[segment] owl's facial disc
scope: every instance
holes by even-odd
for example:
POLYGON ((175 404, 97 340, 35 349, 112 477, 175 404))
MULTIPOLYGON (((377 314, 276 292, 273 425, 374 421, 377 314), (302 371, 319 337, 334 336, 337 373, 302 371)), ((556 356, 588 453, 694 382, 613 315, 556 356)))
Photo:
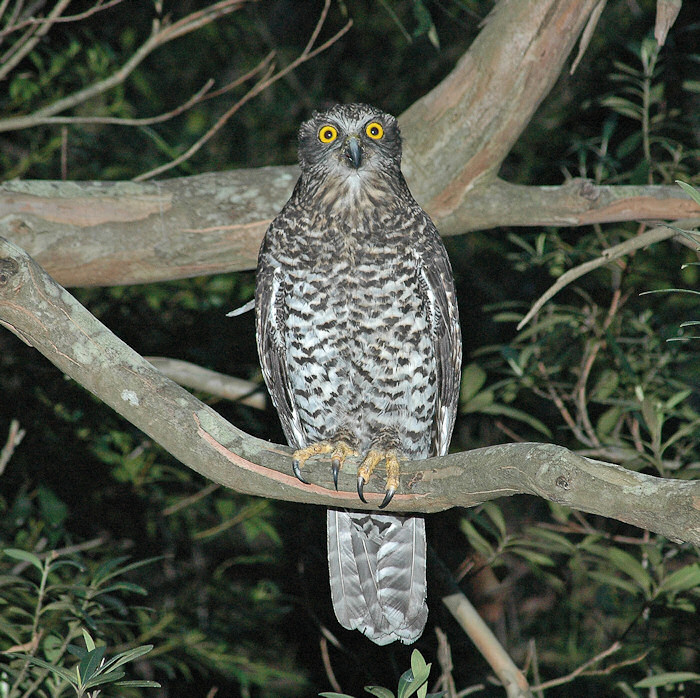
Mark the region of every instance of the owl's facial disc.
POLYGON ((343 150, 343 156, 354 169, 359 169, 362 162, 362 158, 363 152, 361 143, 359 139, 356 135, 351 135, 346 139, 343 150))

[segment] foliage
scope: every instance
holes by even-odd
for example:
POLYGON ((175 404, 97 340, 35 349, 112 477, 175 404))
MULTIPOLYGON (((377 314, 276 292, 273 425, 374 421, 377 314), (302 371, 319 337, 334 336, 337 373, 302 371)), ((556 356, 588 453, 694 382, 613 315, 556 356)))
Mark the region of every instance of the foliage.
MULTIPOLYGON (((405 671, 399 679, 396 697, 393 692, 386 688, 378 686, 366 686, 364 691, 378 698, 408 698, 414 694, 419 698, 439 698, 447 692, 433 693, 427 693, 431 664, 425 662, 424 658, 418 650, 414 650, 411 655, 411 668, 405 671)), ((325 692, 318 695, 328 698, 354 698, 346 694, 332 692, 325 692)))
POLYGON ((91 570, 78 556, 52 551, 42 557, 22 549, 6 548, 3 555, 11 560, 3 564, 2 586, 4 600, 0 622, 2 636, 16 644, 3 652, 8 661, 0 667, 0 689, 2 697, 11 698, 31 695, 56 697, 71 695, 95 697, 109 684, 119 687, 119 695, 130 695, 126 689, 130 687, 161 687, 157 682, 145 680, 122 680, 125 675, 123 667, 150 652, 152 645, 133 646, 118 652, 110 660, 106 659, 107 644, 96 644, 90 632, 114 640, 121 634, 118 627, 128 622, 128 606, 123 597, 132 594, 146 594, 142 587, 122 579, 128 572, 150 562, 125 564, 125 557, 110 558, 91 570), (73 642, 80 637, 86 647, 76 646, 73 642))

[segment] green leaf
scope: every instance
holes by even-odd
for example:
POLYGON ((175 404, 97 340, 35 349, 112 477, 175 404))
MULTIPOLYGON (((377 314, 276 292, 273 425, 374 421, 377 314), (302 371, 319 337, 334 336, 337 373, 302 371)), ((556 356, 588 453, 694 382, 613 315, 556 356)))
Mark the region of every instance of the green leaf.
POLYGON ((121 679, 125 676, 125 672, 122 670, 111 671, 106 673, 99 671, 89 680, 84 683, 83 688, 88 689, 93 688, 97 686, 115 682, 121 679))
POLYGON ((495 502, 487 502, 482 505, 482 509, 491 520, 498 530, 500 537, 505 538, 507 531, 506 523, 500 508, 495 502))
POLYGON ((613 406, 604 412, 597 420, 595 430, 597 435, 601 440, 605 440, 615 427, 623 413, 621 406, 613 406))
POLYGON ((333 692, 325 692, 318 694, 320 697, 325 698, 353 698, 355 697, 348 695, 350 694, 344 694, 333 692))
POLYGON ((30 552, 19 549, 8 548, 3 551, 8 557, 32 564, 35 567, 41 572, 43 572, 43 563, 36 555, 30 552))
POLYGON ((491 545, 477 530, 472 523, 465 519, 462 519, 460 523, 460 527, 462 531, 466 536, 471 546, 484 556, 489 559, 493 557, 494 553, 493 547, 491 545))
POLYGON ((460 401, 465 403, 472 399, 479 391, 483 386, 487 377, 486 373, 480 366, 475 363, 471 363, 463 369, 462 375, 460 401))
POLYGON ((110 660, 104 665, 104 670, 112 671, 126 663, 134 660, 148 653, 153 649, 153 645, 143 645, 123 652, 118 654, 110 660))
POLYGON ((603 401, 607 400, 610 396, 617 388, 619 384, 619 374, 615 371, 607 368, 601 375, 591 393, 592 398, 596 400, 603 401))
POLYGON ((638 587, 632 583, 613 574, 604 572, 588 571, 588 576, 604 585, 609 586, 623 590, 634 596, 639 595, 640 591, 638 587))
POLYGON ((516 546, 509 549, 509 551, 520 556, 521 557, 537 566, 546 566, 551 567, 555 566, 555 562, 547 555, 525 548, 516 546))
POLYGON ((634 688, 650 688, 671 685, 691 681, 695 682, 700 681, 700 674, 689 672, 668 672, 646 678, 634 684, 634 688))
MULTIPOLYGON (((115 682, 116 686, 138 687, 153 688, 161 688, 161 684, 155 681, 145 680, 129 680, 125 681, 121 681, 115 682)), ((342 694, 338 694, 336 695, 342 696, 342 694)), ((318 695, 324 695, 323 693, 318 695)))
POLYGON ((517 409, 505 405, 495 404, 484 406, 481 410, 484 414, 500 415, 505 416, 525 423, 549 438, 552 436, 550 430, 539 420, 527 413, 517 409))
POLYGON ((94 641, 91 636, 87 630, 83 628, 82 633, 86 646, 88 652, 95 650, 96 646, 94 641))
POLYGON ((684 192, 690 196, 699 206, 700 204, 700 191, 699 191, 689 184, 685 182, 679 180, 675 180, 678 185, 682 188, 684 192))
POLYGON ((77 677, 75 671, 70 671, 61 667, 49 663, 36 657, 19 653, 9 653, 9 652, 4 655, 17 657, 23 659, 29 663, 49 670, 51 672, 67 681, 73 686, 77 686, 77 677))
POLYGON ((78 666, 78 672, 80 684, 85 685, 95 676, 105 655, 106 647, 102 645, 88 652, 81 660, 78 666))
POLYGON ((659 592, 678 591, 683 591, 692 589, 696 587, 700 587, 700 563, 694 563, 675 571, 663 580, 659 587, 659 592))
POLYGON ((408 695, 410 695, 409 690, 413 684, 413 675, 410 669, 403 673, 399 679, 397 691, 397 698, 407 698, 408 695))
POLYGON ((372 695, 376 696, 378 698, 395 698, 393 693, 390 690, 380 686, 365 686, 364 690, 372 695))
POLYGON ((639 561, 629 553, 619 548, 611 548, 608 552, 607 557, 618 569, 633 579, 645 592, 648 596, 652 583, 652 579, 650 575, 643 567, 639 561))

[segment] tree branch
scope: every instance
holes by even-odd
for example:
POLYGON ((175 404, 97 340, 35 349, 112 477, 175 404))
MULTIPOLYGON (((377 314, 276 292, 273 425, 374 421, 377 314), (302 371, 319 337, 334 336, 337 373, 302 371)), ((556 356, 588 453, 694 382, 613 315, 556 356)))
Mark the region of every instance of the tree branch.
MULTIPOLYGON (((400 120, 405 143, 404 170, 415 197, 427 208, 444 236, 503 226, 572 226, 619 221, 681 219, 700 215, 700 207, 675 186, 598 186, 587 180, 573 180, 561 186, 530 186, 509 184, 495 177, 499 166, 555 80, 595 6, 595 0, 524 0, 497 4, 486 25, 463 58, 444 81, 402 115, 400 120), (503 36, 513 36, 515 41, 503 41, 503 36)), ((264 229, 288 198, 298 173, 297 167, 269 167, 207 174, 152 183, 6 182, 0 186, 0 234, 22 246, 64 286, 77 286, 139 283, 254 268, 264 229)), ((180 32, 183 19, 169 30, 180 32)))
MULTIPOLYGON (((0 239, 0 323, 47 357, 51 362, 168 450, 174 457, 206 478, 242 493, 299 502, 364 509, 376 508, 383 494, 369 494, 370 505, 363 505, 354 493, 355 479, 350 472, 341 473, 340 492, 334 492, 327 462, 307 465, 307 478, 320 484, 303 485, 291 474, 290 449, 248 436, 167 378, 115 336, 17 246, 0 239)), ((641 474, 607 463, 583 458, 561 447, 547 444, 520 443, 495 446, 402 465, 403 491, 392 499, 392 511, 429 513, 457 506, 472 506, 491 499, 523 493, 539 496, 580 510, 620 520, 659 533, 671 539, 700 544, 700 482, 678 481, 641 474)), ((366 489, 373 491, 380 489, 375 478, 366 489)))
MULTIPOLYGON (((52 117, 76 106, 123 83, 130 74, 156 49, 166 43, 198 29, 215 20, 240 8, 245 0, 221 0, 201 10, 194 12, 172 24, 163 24, 158 20, 154 20, 151 34, 123 65, 107 77, 41 108, 30 114, 0 119, 0 132, 13 131, 34 127, 45 123, 52 117)), ((39 26, 35 35, 22 50, 20 58, 30 50, 42 36, 46 34, 52 26, 54 17, 61 13, 71 0, 61 0, 44 22, 30 27, 39 26)), ((0 68, 0 80, 18 62, 16 57, 0 68)))

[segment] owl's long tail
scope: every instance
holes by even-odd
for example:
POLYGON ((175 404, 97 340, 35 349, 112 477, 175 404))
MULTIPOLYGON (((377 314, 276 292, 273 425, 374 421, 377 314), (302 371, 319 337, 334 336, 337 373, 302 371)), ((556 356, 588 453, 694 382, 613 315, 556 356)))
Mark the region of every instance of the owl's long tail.
POLYGON ((425 523, 422 517, 392 515, 329 509, 327 515, 328 555, 331 595, 336 616, 341 625, 348 629, 358 629, 379 646, 398 640, 409 645, 420 637, 426 622, 428 611, 426 602, 426 550, 425 523))

